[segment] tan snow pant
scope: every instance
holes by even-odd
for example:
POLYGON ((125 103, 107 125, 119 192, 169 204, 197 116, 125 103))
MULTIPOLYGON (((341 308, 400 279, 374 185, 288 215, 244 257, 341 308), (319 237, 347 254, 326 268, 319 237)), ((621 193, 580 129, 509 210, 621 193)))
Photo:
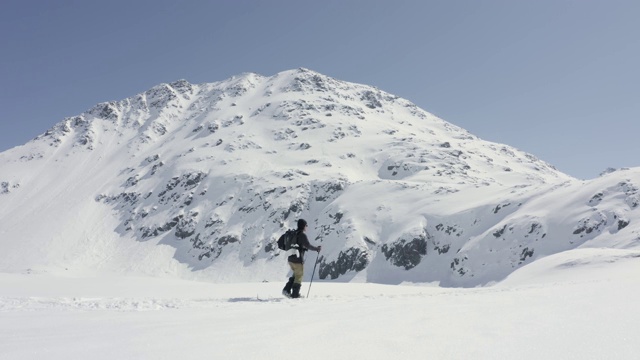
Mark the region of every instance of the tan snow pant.
POLYGON ((299 263, 297 263, 289 262, 290 268, 292 269, 294 278, 294 283, 298 284, 302 283, 304 268, 303 264, 299 263))

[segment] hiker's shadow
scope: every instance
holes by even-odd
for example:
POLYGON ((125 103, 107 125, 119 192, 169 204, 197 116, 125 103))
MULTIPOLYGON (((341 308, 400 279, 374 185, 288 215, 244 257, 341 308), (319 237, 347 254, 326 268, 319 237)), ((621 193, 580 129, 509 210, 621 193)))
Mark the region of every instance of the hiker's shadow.
POLYGON ((279 302, 284 300, 286 299, 276 298, 269 298, 249 297, 238 297, 236 298, 229 298, 228 301, 233 303, 240 302, 279 302))

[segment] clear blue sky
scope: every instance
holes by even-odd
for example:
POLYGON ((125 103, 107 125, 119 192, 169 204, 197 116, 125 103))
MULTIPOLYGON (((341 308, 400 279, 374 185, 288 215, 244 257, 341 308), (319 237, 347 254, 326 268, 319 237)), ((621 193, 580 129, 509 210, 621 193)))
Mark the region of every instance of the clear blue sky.
POLYGON ((408 99, 426 110, 487 140, 508 144, 539 157, 567 173, 580 178, 594 178, 607 167, 640 167, 640 1, 544 0, 463 1, 295 0, 246 1, 84 0, 3 0, 0 9, 0 152, 26 142, 68 116, 75 116, 99 102, 124 99, 163 82, 185 79, 193 83, 218 81, 247 71, 269 76, 288 69, 305 67, 342 80, 367 84, 408 99))

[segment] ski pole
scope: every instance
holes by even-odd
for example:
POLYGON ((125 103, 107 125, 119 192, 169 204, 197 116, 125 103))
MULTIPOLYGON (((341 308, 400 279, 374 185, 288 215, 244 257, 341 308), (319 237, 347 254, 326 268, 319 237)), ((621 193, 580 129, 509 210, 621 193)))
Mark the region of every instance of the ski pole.
POLYGON ((315 273, 316 268, 319 258, 319 251, 314 266, 314 267, 311 279, 310 284, 307 295, 307 299, 309 296, 309 294, 313 280, 315 273))

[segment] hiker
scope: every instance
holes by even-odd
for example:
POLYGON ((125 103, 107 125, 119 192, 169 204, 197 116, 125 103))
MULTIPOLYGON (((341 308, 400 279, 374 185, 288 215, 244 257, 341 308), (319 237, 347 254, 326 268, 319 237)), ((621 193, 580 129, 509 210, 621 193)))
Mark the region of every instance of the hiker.
POLYGON ((303 263, 304 265, 304 254, 307 250, 311 250, 319 252, 321 251, 321 246, 316 247, 311 245, 305 233, 307 228, 307 222, 303 219, 299 219, 297 223, 297 245, 290 250, 295 253, 288 257, 288 262, 290 267, 293 272, 293 275, 286 284, 282 291, 285 296, 292 298, 296 298, 300 297, 300 291, 304 270, 303 263))

